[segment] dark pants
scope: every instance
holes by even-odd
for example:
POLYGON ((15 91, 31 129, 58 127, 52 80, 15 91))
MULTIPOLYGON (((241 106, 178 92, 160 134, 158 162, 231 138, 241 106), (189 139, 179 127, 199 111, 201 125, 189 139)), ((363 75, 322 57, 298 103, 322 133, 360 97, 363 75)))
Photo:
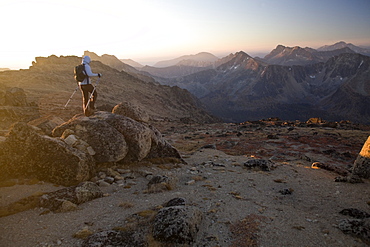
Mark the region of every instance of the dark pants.
MULTIPOLYGON (((92 93, 94 89, 94 87, 92 84, 88 84, 86 85, 80 85, 80 89, 82 93, 83 99, 83 107, 85 115, 86 115, 88 109, 86 109, 86 106, 89 100, 89 98, 92 93)), ((95 109, 95 107, 94 105, 97 99, 97 91, 95 90, 92 96, 89 104, 89 108, 93 110, 95 109)))

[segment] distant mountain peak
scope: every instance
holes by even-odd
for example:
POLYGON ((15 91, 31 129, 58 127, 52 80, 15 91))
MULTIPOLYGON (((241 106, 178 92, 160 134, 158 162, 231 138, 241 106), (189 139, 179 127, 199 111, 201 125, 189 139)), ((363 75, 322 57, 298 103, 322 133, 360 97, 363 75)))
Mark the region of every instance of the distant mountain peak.
POLYGON ((155 67, 168 67, 178 65, 185 65, 189 66, 189 65, 197 67, 206 67, 211 65, 215 62, 219 60, 219 58, 212 54, 208 52, 201 52, 194 55, 185 55, 174 59, 157 62, 154 66, 155 67))
POLYGON ((341 49, 348 48, 355 52, 363 55, 370 56, 370 49, 367 49, 356 46, 350 43, 347 43, 343 41, 340 41, 332 45, 326 45, 321 47, 316 50, 321 51, 331 51, 341 49))

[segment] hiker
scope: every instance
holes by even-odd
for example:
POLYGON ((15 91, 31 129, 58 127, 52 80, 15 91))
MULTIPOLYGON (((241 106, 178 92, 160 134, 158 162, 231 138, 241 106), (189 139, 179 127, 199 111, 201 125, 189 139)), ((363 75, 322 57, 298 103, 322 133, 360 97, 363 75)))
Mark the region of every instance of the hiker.
POLYGON ((79 82, 79 87, 82 93, 83 101, 83 108, 85 116, 89 116, 93 113, 95 109, 95 105, 97 98, 97 92, 93 85, 91 84, 90 77, 96 76, 101 77, 101 73, 93 73, 90 66, 91 58, 88 56, 84 56, 82 60, 82 63, 84 66, 86 77, 82 82, 79 82), (90 94, 94 91, 93 95, 92 94, 91 99, 88 107, 86 107, 87 104, 89 100, 90 94))

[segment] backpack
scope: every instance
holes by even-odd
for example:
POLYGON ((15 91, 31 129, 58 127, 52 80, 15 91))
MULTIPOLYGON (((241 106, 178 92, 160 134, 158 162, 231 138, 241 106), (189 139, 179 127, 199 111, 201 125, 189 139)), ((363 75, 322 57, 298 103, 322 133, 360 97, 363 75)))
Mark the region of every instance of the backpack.
POLYGON ((81 82, 87 77, 84 64, 81 64, 77 66, 74 69, 74 77, 77 82, 81 82))

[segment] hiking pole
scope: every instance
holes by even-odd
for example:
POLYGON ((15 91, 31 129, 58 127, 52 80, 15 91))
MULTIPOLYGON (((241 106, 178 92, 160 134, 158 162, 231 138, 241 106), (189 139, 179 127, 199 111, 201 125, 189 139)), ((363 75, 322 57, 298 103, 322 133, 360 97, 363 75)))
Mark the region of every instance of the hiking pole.
POLYGON ((98 84, 100 80, 100 77, 99 77, 95 85, 93 90, 90 95, 89 99, 85 107, 85 109, 87 109, 90 103, 94 93, 98 84))
POLYGON ((69 103, 76 92, 79 86, 78 85, 74 91, 65 105, 64 108, 66 108, 69 103))

